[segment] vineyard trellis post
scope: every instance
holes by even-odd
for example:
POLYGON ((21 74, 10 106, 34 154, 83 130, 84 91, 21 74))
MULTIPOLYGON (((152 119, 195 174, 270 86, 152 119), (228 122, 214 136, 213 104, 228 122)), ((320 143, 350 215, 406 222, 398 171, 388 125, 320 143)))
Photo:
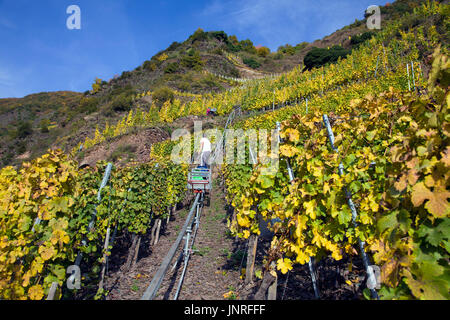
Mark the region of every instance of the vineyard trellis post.
POLYGON ((273 260, 270 266, 271 271, 274 271, 275 275, 275 279, 274 279, 272 284, 269 287, 267 291, 267 300, 276 300, 277 294, 278 280, 278 276, 276 272, 275 273, 276 267, 276 266, 273 260))
POLYGON ((42 220, 38 217, 37 216, 35 220, 31 231, 34 233, 35 231, 35 226, 40 224, 40 223, 42 220))
MULTIPOLYGON (((316 299, 320 299, 320 294, 317 283, 316 274, 314 266, 314 261, 312 257, 309 258, 308 265, 309 269, 313 286, 314 294, 316 299)), ((289 182, 292 184, 295 178, 295 176, 291 167, 289 163, 288 159, 285 159, 288 171, 289 177, 289 182)), ((280 122, 276 122, 277 129, 278 135, 278 141, 281 145, 282 141, 280 134, 281 130, 281 126, 280 122)))
POLYGON ((275 108, 275 90, 273 90, 273 100, 272 109, 274 112, 275 108))
MULTIPOLYGON (((256 254, 258 242, 258 235, 254 234, 251 234, 248 240, 247 259, 246 268, 245 283, 247 284, 253 282, 254 271, 254 267, 256 259, 256 254)), ((255 157, 252 147, 255 147, 250 144, 249 145, 249 153, 253 163, 253 165, 257 165, 257 160, 255 157)))
POLYGON ((409 63, 406 64, 407 69, 407 73, 408 85, 408 91, 411 91, 410 78, 409 67, 409 63))
POLYGON ((106 262, 108 254, 109 241, 110 237, 110 229, 108 226, 105 239, 104 248, 103 247, 104 252, 102 260, 102 267, 99 285, 99 290, 102 290, 103 288, 104 281, 106 269, 106 262))
POLYGON ((375 79, 377 76, 378 67, 379 61, 379 57, 378 55, 377 60, 375 74, 375 79))
MULTIPOLYGON (((91 220, 88 226, 88 230, 89 232, 93 229, 95 222, 97 214, 97 207, 98 205, 101 201, 101 192, 102 190, 106 185, 109 180, 113 166, 112 163, 108 163, 106 167, 104 175, 100 186, 97 195, 97 199, 98 203, 95 207, 91 220)), ((83 255, 83 253, 79 252, 75 260, 74 265, 79 267, 81 263, 83 255)), ((73 270, 67 281, 69 284, 69 282, 73 284, 75 281, 76 272, 73 270)), ((82 245, 86 247, 87 243, 86 239, 82 239, 82 245)))
MULTIPOLYGON (((116 224, 113 232, 111 238, 110 235, 110 226, 108 225, 107 231, 106 233, 104 247, 104 251, 102 261, 102 266, 100 274, 100 280, 98 290, 99 293, 103 288, 104 280, 107 272, 108 266, 108 257, 111 251, 110 247, 112 247, 114 243, 115 239, 118 229, 118 225, 116 224)), ((127 196, 126 196, 122 206, 121 213, 123 213, 126 204, 128 199, 128 194, 131 190, 131 188, 130 187, 127 191, 127 196)))
POLYGON ((414 68, 414 64, 412 60, 411 62, 411 66, 412 76, 414 91, 416 90, 415 79, 414 68))
MULTIPOLYGON (((358 239, 359 247, 368 279, 367 280, 369 289, 370 289, 372 297, 378 299, 378 295, 374 287, 374 286, 377 281, 375 277, 374 271, 373 267, 369 265, 369 260, 364 248, 365 243, 359 238, 358 239)), ((323 121, 326 128, 331 147, 334 152, 338 153, 338 149, 334 144, 335 139, 328 116, 325 113, 323 116, 323 121)), ((356 228, 357 225, 356 221, 357 215, 357 211, 355 205, 352 200, 351 193, 344 186, 344 190, 347 200, 347 202, 352 214, 352 222, 356 228)), ((344 169, 343 164, 344 163, 340 162, 338 168, 338 173, 341 177, 344 173, 344 169)))
POLYGON ((253 282, 254 271, 254 267, 256 258, 256 254, 258 241, 258 235, 254 234, 251 234, 248 240, 248 246, 247 259, 246 268, 245 283, 247 284, 253 282))

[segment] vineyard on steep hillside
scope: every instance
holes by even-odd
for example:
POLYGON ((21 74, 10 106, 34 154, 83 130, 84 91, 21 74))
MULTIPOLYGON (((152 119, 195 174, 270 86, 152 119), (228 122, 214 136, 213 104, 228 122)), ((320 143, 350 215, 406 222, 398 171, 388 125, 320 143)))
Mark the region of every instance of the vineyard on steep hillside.
MULTIPOLYGON (((2 281, 0 288, 1 296, 6 299, 42 299, 54 281, 62 286, 66 279, 66 270, 69 265, 80 264, 83 257, 89 261, 89 268, 92 278, 98 278, 101 265, 105 263, 111 247, 103 248, 103 244, 110 233, 130 233, 138 241, 139 235, 146 234, 151 223, 170 215, 170 209, 184 197, 187 167, 179 166, 163 160, 133 165, 120 169, 109 169, 109 179, 102 178, 108 170, 105 162, 99 162, 96 168, 78 169, 77 164, 59 151, 52 151, 30 163, 24 163, 23 168, 17 171, 10 167, 3 168, 0 174, 1 224, 1 263, 0 272, 2 281)), ((103 294, 100 287, 98 294, 103 294)))
POLYGON ((248 238, 252 233, 259 234, 260 217, 271 222, 270 228, 274 233, 267 259, 267 269, 272 261, 276 261, 278 269, 285 273, 292 268, 293 263, 306 264, 312 256, 319 259, 330 254, 338 261, 345 255, 352 255, 360 249, 358 241, 365 243, 368 252, 373 254, 374 262, 381 267, 382 298, 448 299, 448 281, 445 276, 448 271, 449 241, 448 235, 450 207, 448 201, 449 166, 448 71, 448 59, 437 52, 427 92, 421 95, 392 89, 376 96, 369 94, 362 98, 351 102, 351 110, 328 117, 334 135, 332 146, 326 124, 320 115, 321 109, 283 121, 280 137, 284 140, 280 147, 280 169, 274 174, 261 174, 264 165, 257 166, 250 170, 243 168, 226 168, 229 196, 237 210, 236 219, 231 222, 231 229, 241 237, 248 238), (289 169, 296 178, 289 183, 289 169), (353 208, 347 202, 352 198, 353 208))
MULTIPOLYGON (((338 106, 344 105, 353 90, 353 97, 362 95, 361 89, 374 93, 386 90, 391 86, 403 89, 408 89, 407 65, 413 61, 412 70, 414 78, 409 81, 423 81, 424 73, 421 61, 425 53, 430 54, 439 42, 439 35, 435 28, 427 29, 420 25, 405 31, 401 30, 404 20, 399 20, 387 26, 368 41, 362 44, 348 56, 337 63, 302 73, 302 65, 274 79, 270 77, 248 81, 241 86, 219 93, 210 93, 199 95, 192 95, 190 101, 184 102, 177 98, 172 101, 166 101, 159 111, 154 107, 146 111, 142 110, 130 111, 127 116, 113 126, 107 124, 105 129, 101 132, 97 129, 93 138, 88 138, 73 149, 88 148, 109 138, 123 134, 135 128, 152 126, 162 122, 172 122, 176 119, 190 115, 204 115, 207 107, 216 108, 219 114, 229 114, 234 106, 238 105, 245 111, 269 109, 279 105, 296 104, 305 101, 322 103, 331 97, 333 101, 327 110, 333 111, 338 106), (375 88, 366 88, 366 82, 375 88), (341 91, 348 92, 347 98, 341 91)), ((446 6, 433 4, 425 5, 415 9, 415 15, 424 19, 437 15, 446 15, 446 6)), ((152 94, 147 91, 144 95, 152 94)), ((290 115, 288 110, 285 117, 290 115)), ((287 112, 283 109, 281 113, 287 112)))
MULTIPOLYGON (((81 165, 74 159, 81 151, 130 133, 194 116, 203 116, 208 106, 228 120, 224 126, 215 126, 218 136, 213 139, 213 159, 221 157, 222 145, 240 143, 244 146, 245 164, 221 163, 211 171, 214 180, 210 184, 217 202, 209 212, 226 202, 226 212, 209 218, 216 224, 227 223, 227 240, 238 242, 239 254, 227 251, 220 253, 248 285, 258 278, 256 297, 273 296, 273 289, 267 289, 279 275, 288 275, 297 266, 308 266, 315 298, 321 298, 316 285, 322 281, 313 268, 321 261, 349 261, 349 270, 360 255, 365 275, 363 295, 368 299, 449 299, 450 209, 450 117, 449 108, 450 62, 448 58, 448 44, 440 41, 442 37, 433 27, 427 28, 420 22, 409 27, 408 17, 392 22, 335 63, 307 70, 300 66, 281 75, 238 81, 240 85, 225 91, 199 94, 176 92, 177 97, 146 109, 131 110, 120 121, 101 130, 98 126, 93 137, 88 137, 66 154, 60 150, 52 150, 18 168, 8 166, 0 169, 0 298, 9 300, 76 299, 106 299, 113 288, 105 286, 113 247, 126 252, 122 275, 116 277, 117 282, 136 266, 143 243, 156 247, 162 230, 172 221, 174 209, 187 200, 192 209, 176 216, 179 229, 183 230, 162 249, 172 259, 164 259, 141 299, 153 299, 183 238, 185 246, 172 270, 191 254, 207 256, 209 250, 187 246, 193 230, 188 223, 196 213, 195 224, 199 228, 201 210, 207 201, 202 193, 187 189, 191 163, 179 164, 172 162, 171 155, 186 148, 189 160, 195 156, 198 137, 187 134, 179 141, 169 139, 152 145, 147 161, 143 163, 129 162, 123 168, 101 160, 93 167, 81 165), (246 147, 251 128, 270 146, 279 145, 268 156, 246 147), (228 139, 226 129, 234 129, 242 135, 228 139), (262 232, 266 233, 265 247, 256 247, 262 232), (261 263, 261 269, 253 270, 257 254, 261 263), (374 266, 380 269, 379 278, 374 280, 374 266), (270 159, 276 161, 277 167, 274 171, 270 159), (262 135, 272 131, 268 139, 262 135)), ((418 21, 449 17, 449 5, 432 1, 415 7, 413 13, 418 21)), ((153 98, 156 94, 147 88, 132 99, 153 98)), ((236 297, 235 288, 230 287, 224 298, 236 297)), ((226 59, 239 64, 238 58, 228 54, 226 59)), ((141 290, 135 283, 133 291, 141 290)), ((196 37, 206 36, 197 31, 196 37)))

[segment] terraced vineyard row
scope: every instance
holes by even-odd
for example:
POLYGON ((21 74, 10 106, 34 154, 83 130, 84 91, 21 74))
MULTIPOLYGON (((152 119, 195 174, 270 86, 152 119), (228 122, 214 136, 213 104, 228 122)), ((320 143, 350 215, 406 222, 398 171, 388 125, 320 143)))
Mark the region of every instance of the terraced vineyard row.
MULTIPOLYGON (((105 263, 110 252, 113 240, 117 232, 132 234, 134 239, 129 255, 131 259, 139 248, 139 235, 145 234, 151 225, 170 214, 169 209, 184 198, 187 168, 161 159, 112 170, 109 180, 103 177, 107 163, 99 162, 96 168, 78 169, 77 163, 69 159, 60 150, 52 151, 30 163, 24 163, 23 168, 17 171, 11 167, 3 168, 0 172, 0 274, 0 296, 4 299, 41 299, 48 294, 52 283, 57 283, 60 287, 66 282, 66 268, 73 264, 79 266, 84 258, 83 275, 88 273, 95 288, 101 280, 100 269, 105 263)), ((103 293, 101 285, 97 291, 97 296, 101 297, 103 293)), ((63 292, 59 291, 59 298, 62 294, 71 295, 69 291, 63 292)))

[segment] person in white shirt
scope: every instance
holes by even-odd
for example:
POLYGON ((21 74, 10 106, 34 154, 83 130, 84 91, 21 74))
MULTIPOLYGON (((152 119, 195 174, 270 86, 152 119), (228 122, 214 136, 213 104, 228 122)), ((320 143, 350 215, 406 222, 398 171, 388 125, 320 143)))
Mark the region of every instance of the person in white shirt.
POLYGON ((208 169, 209 167, 209 160, 212 149, 211 148, 211 143, 207 137, 206 138, 206 134, 203 134, 203 136, 200 141, 201 159, 201 166, 206 166, 208 169))

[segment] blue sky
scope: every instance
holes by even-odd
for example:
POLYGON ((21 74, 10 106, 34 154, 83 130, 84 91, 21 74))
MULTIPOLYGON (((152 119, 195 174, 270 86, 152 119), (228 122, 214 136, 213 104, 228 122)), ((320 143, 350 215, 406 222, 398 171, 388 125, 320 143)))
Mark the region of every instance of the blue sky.
POLYGON ((124 71, 134 69, 159 51, 165 49, 174 41, 182 42, 199 27, 207 31, 222 30, 230 35, 234 34, 240 40, 249 38, 256 45, 265 45, 274 51, 281 45, 288 43, 294 45, 303 41, 310 42, 323 37, 353 22, 355 18, 362 19, 364 10, 371 4, 382 5, 390 1, 382 0, 224 0, 188 0, 149 0, 145 1, 131 0, 38 0, 0 0, 0 98, 11 97, 22 97, 29 94, 45 91, 72 90, 81 92, 88 90, 96 77, 107 80, 124 71), (66 10, 69 5, 78 5, 81 10, 81 30, 69 30, 66 26, 67 15, 66 10))

